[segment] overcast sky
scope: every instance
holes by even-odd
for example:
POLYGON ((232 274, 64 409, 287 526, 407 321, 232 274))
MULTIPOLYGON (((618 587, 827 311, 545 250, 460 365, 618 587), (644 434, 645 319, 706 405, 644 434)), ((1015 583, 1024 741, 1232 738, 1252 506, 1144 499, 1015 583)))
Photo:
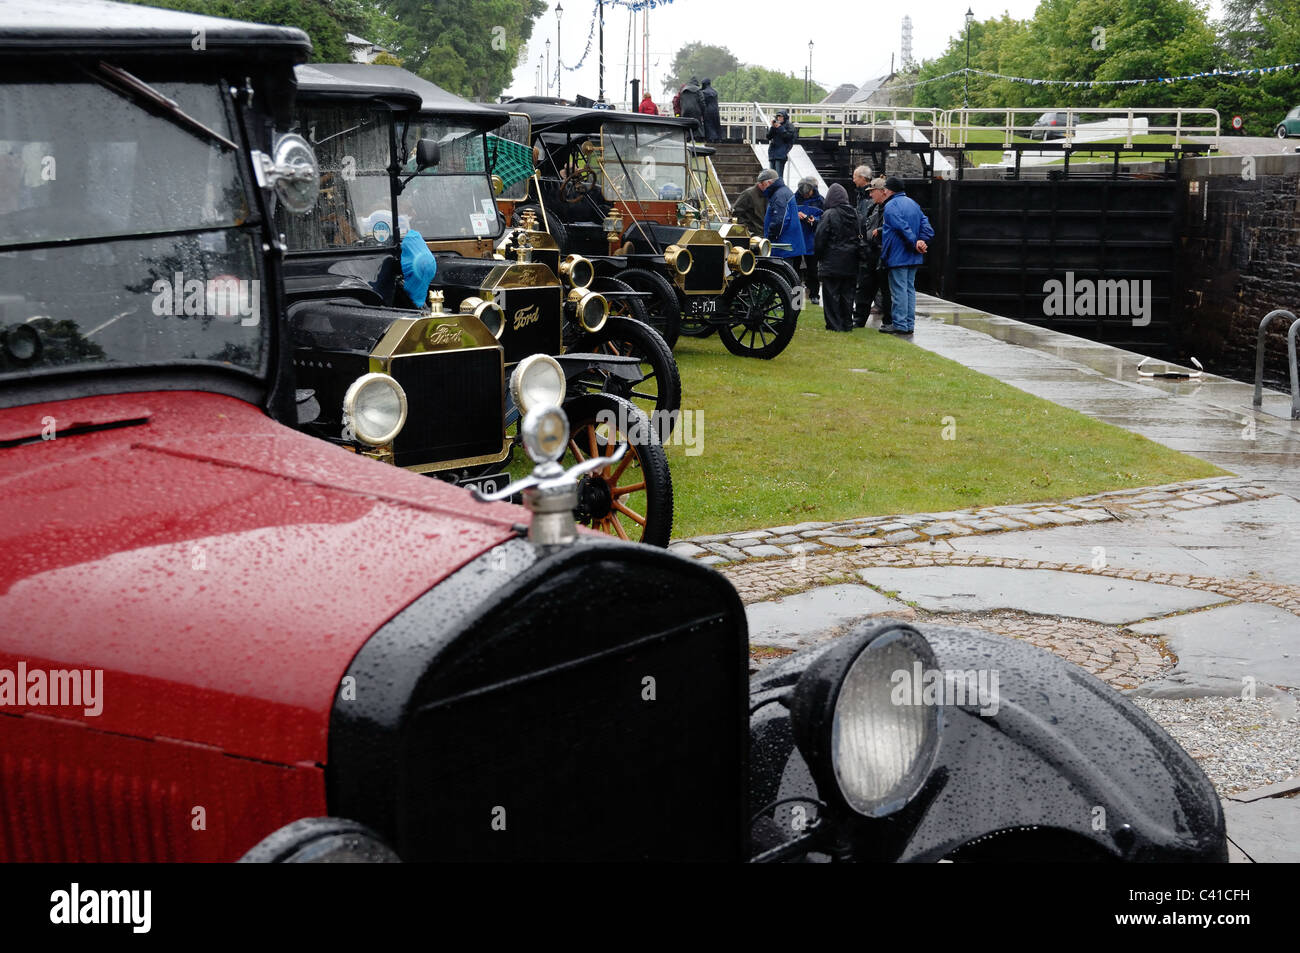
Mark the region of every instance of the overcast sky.
MULTIPOLYGON (((900 63, 902 16, 911 15, 913 55, 918 61, 942 55, 950 38, 963 32, 965 11, 970 7, 978 21, 1006 13, 1017 19, 1030 19, 1040 0, 917 0, 896 4, 853 4, 838 0, 797 0, 791 4, 774 0, 674 0, 665 4, 649 11, 649 49, 650 87, 658 101, 666 101, 661 85, 678 48, 695 40, 727 47, 739 60, 802 76, 808 61, 808 41, 813 41, 812 69, 815 82, 827 89, 849 82, 857 84, 889 72, 891 52, 900 63), (857 9, 862 22, 855 22, 848 13, 857 9)), ((605 6, 605 98, 618 99, 628 65, 629 10, 608 2, 605 6)), ((546 56, 546 40, 551 40, 551 73, 555 70, 556 40, 555 0, 550 1, 547 13, 536 21, 525 64, 517 68, 508 95, 531 95, 537 92, 537 66, 546 56)), ((595 0, 561 0, 560 39, 565 64, 573 65, 583 53, 595 7, 595 0)), ((593 30, 590 53, 580 70, 564 72, 562 93, 569 98, 578 92, 595 98, 598 90, 596 34, 593 30)), ((1211 17, 1221 14, 1221 2, 1211 0, 1211 17)), ((642 15, 636 12, 638 42, 642 15)))

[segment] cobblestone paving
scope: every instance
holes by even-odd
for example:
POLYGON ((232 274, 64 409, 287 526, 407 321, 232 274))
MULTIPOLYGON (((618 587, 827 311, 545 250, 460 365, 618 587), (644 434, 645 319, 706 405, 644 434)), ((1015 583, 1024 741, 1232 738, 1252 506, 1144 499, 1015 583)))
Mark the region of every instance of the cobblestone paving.
POLYGON ((1140 637, 1119 627, 1081 620, 1057 618, 1003 610, 979 613, 925 614, 924 621, 945 625, 970 627, 1024 640, 1064 658, 1118 689, 1130 689, 1172 670, 1174 663, 1172 657, 1163 652, 1161 640, 1140 637))
POLYGON ((719 568, 731 564, 839 551, 850 552, 901 546, 907 543, 970 535, 1166 515, 1180 511, 1275 496, 1277 492, 1245 479, 1211 478, 1161 486, 1109 492, 1065 501, 988 507, 969 510, 858 518, 839 522, 807 522, 770 528, 700 536, 674 541, 669 548, 675 553, 719 568))
POLYGON ((985 566, 1020 569, 1046 569, 1114 577, 1169 585, 1221 594, 1228 599, 1271 604, 1300 616, 1300 586, 1254 581, 1110 567, 1098 568, 1085 564, 1072 564, 983 555, 952 551, 927 552, 907 549, 891 549, 835 553, 720 567, 746 603, 770 598, 837 581, 859 581, 853 574, 857 569, 875 566, 906 568, 922 566, 985 566))
MULTIPOLYGON (((1006 610, 971 613, 932 613, 909 607, 890 616, 916 622, 972 628, 1024 640, 1074 663, 1118 690, 1130 689, 1173 670, 1174 658, 1164 652, 1162 639, 1139 636, 1116 626, 1075 619, 1065 619, 1006 610)), ((794 650, 756 644, 751 646, 750 672, 755 672, 794 650)), ((813 638, 809 644, 847 634, 851 627, 845 624, 813 638)))

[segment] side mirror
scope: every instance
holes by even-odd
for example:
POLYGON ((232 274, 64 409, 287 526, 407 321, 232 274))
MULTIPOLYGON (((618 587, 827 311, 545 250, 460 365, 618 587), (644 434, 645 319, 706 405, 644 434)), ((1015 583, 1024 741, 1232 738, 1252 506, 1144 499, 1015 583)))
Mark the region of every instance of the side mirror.
POLYGON ((437 141, 428 139, 420 139, 416 146, 416 170, 422 170, 435 167, 440 163, 440 146, 437 141))

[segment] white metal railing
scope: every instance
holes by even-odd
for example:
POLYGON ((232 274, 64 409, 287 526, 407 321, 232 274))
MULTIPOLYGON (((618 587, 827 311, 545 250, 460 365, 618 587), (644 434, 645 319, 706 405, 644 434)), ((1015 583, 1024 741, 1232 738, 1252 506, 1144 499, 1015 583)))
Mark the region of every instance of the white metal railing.
POLYGON ((777 111, 783 110, 789 114, 791 122, 803 132, 814 130, 820 139, 836 139, 842 142, 856 138, 875 138, 870 133, 881 130, 889 130, 891 145, 912 140, 904 130, 914 127, 932 127, 937 124, 940 113, 938 109, 861 105, 835 105, 741 102, 719 104, 720 121, 724 132, 729 138, 733 130, 739 130, 747 143, 762 142, 771 119, 777 111))
POLYGON ((1134 141, 1137 136, 1173 136, 1173 145, 1180 146, 1195 138, 1200 145, 1208 138, 1213 149, 1218 149, 1221 129, 1219 112, 1213 109, 1172 107, 1132 108, 1074 108, 1046 109, 1038 108, 967 108, 944 111, 938 116, 936 146, 958 148, 971 145, 970 134, 976 130, 985 134, 992 130, 1001 132, 1001 141, 978 137, 973 144, 1005 149, 1029 139, 1058 142, 1069 148, 1082 144, 1119 140, 1123 148, 1140 150, 1143 143, 1134 141), (1065 120, 1056 125, 1034 126, 1035 121, 1046 113, 1061 114, 1065 120))

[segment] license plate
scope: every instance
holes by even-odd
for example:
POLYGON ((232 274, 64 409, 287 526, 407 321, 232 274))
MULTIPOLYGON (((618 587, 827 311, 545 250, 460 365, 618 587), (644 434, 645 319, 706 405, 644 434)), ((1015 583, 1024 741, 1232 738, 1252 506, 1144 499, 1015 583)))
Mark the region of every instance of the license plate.
POLYGON ((493 474, 482 475, 459 482, 459 486, 467 488, 476 488, 480 493, 489 494, 497 492, 505 487, 510 481, 510 474, 502 472, 493 474))
POLYGON ((710 296, 695 295, 687 297, 687 317, 711 317, 718 315, 718 298, 710 296))

